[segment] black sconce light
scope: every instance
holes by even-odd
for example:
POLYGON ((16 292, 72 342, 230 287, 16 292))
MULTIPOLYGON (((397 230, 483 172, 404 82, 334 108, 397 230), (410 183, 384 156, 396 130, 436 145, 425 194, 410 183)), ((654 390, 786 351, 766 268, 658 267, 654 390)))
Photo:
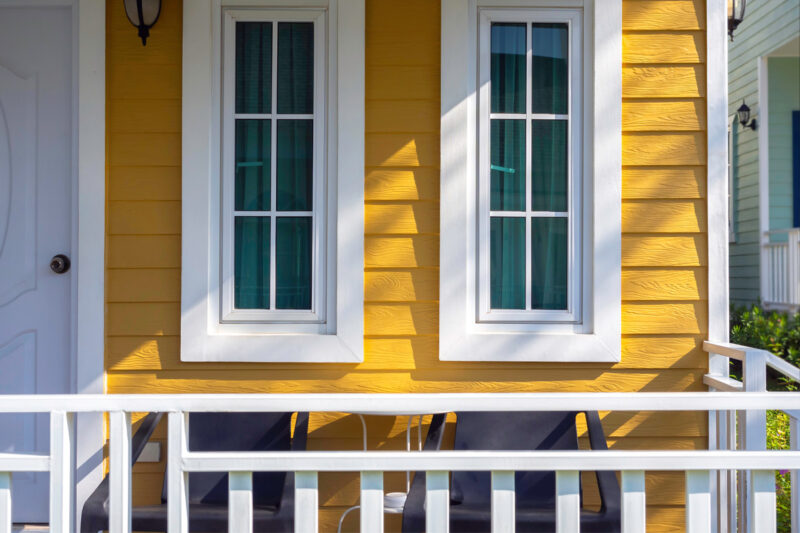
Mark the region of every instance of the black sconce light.
POLYGON ((138 28, 138 34, 142 41, 143 45, 146 45, 146 41, 149 34, 149 29, 155 24, 159 17, 161 6, 161 0, 123 0, 126 14, 132 25, 138 28))
POLYGON ((743 21, 745 10, 746 0, 728 0, 728 33, 732 42, 734 32, 739 25, 743 21))
POLYGON ((749 128, 753 130, 757 130, 757 123, 756 118, 750 119, 750 109, 743 100, 742 105, 737 109, 737 113, 739 122, 743 128, 749 128))

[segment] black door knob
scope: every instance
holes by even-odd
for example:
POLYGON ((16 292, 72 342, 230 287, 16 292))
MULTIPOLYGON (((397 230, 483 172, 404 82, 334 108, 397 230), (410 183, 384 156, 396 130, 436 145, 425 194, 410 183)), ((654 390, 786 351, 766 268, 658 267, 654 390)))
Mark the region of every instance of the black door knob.
POLYGON ((71 264, 69 257, 63 254, 58 254, 52 258, 50 263, 50 267, 53 272, 57 274, 63 274, 67 272, 70 268, 71 264))

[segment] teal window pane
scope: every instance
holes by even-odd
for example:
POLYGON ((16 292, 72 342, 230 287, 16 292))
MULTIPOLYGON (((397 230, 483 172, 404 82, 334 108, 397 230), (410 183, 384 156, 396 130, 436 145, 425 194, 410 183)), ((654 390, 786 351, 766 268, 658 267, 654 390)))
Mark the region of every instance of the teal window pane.
POLYGON ((491 36, 490 49, 491 111, 495 113, 525 113, 526 77, 526 25, 513 23, 494 23, 491 27, 491 36))
POLYGON ((533 218, 531 230, 532 308, 550 310, 566 310, 568 293, 568 268, 567 264, 568 256, 567 240, 568 234, 568 218, 533 218))
POLYGON ((270 113, 272 96, 272 22, 236 22, 236 70, 235 107, 236 113, 270 113))
POLYGON ((490 303, 492 309, 525 309, 525 304, 526 253, 525 236, 525 217, 497 217, 491 219, 490 232, 490 303))
POLYGON ((561 120, 532 120, 531 157, 532 203, 533 211, 552 211, 563 212, 568 210, 567 194, 568 160, 567 121, 561 120))
POLYGON ((491 147, 490 164, 491 186, 491 198, 490 202, 492 210, 525 210, 525 120, 503 120, 493 119, 491 123, 491 147))
POLYGON ((278 217, 276 228, 276 299, 275 304, 277 309, 291 309, 304 310, 311 309, 312 257, 311 245, 312 241, 312 217, 278 217))
POLYGON ((309 114, 313 113, 314 71, 314 30, 313 23, 307 22, 292 22, 290 23, 278 23, 278 30, 277 105, 278 113, 309 114))
POLYGON ((533 23, 532 28, 532 113, 568 114, 568 25, 561 23, 533 23))
POLYGON ((277 168, 276 198, 278 211, 312 211, 313 183, 313 120, 279 120, 277 126, 277 154, 276 158, 277 168))
POLYGON ((270 211, 271 173, 271 120, 238 119, 235 124, 235 210, 240 211, 270 211))
POLYGON ((270 301, 270 229, 271 219, 267 217, 248 217, 235 217, 234 240, 234 307, 238 309, 268 309, 270 301))

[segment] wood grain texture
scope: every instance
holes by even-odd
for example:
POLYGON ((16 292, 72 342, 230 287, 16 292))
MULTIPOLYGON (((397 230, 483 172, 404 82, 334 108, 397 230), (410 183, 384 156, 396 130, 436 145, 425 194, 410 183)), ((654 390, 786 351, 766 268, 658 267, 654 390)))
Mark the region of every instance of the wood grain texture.
POLYGON ((403 65, 387 66, 372 65, 365 71, 365 86, 366 98, 371 101, 380 100, 400 100, 405 99, 412 100, 429 99, 438 100, 440 84, 439 73, 439 64, 435 65, 415 66, 401 66, 403 65))
POLYGON ((701 200, 625 200, 622 204, 622 233, 694 233, 705 231, 706 223, 705 202, 701 200))
POLYGON ((439 278, 438 271, 431 269, 414 269, 416 270, 369 271, 365 272, 365 301, 403 302, 422 301, 438 301, 439 278))
POLYGON ((623 66, 623 98, 700 98, 705 96, 706 71, 704 65, 681 65, 677 66, 655 65, 623 66))
POLYGON ((412 237, 370 236, 365 237, 365 267, 401 268, 416 267, 438 267, 439 257, 439 241, 438 236, 428 235, 421 235, 412 237))
POLYGON ((705 28, 705 4, 700 0, 632 0, 622 2, 623 12, 622 22, 624 30, 701 30, 705 28))
POLYGON ((638 235, 622 235, 622 267, 649 266, 653 267, 676 266, 705 266, 707 262, 707 240, 705 235, 662 235, 658 236, 638 235))
POLYGON ((366 141, 365 162, 366 166, 404 167, 439 166, 439 134, 421 133, 373 133, 366 135, 366 141))
POLYGON ((431 133, 439 133, 440 111, 439 101, 434 100, 367 100, 366 105, 366 116, 365 131, 369 133, 398 133, 409 132, 420 133, 424 132, 431 133))
POLYGON ((703 268, 692 268, 688 269, 674 269, 670 270, 660 269, 627 269, 622 271, 622 299, 629 301, 689 300, 690 301, 706 299, 707 293, 707 270, 703 268))
POLYGON ((700 99, 682 100, 656 100, 630 99, 623 102, 622 111, 622 123, 623 131, 631 132, 636 131, 703 131, 706 127, 706 106, 705 101, 700 99))
POLYGON ((109 237, 108 259, 106 264, 107 268, 180 268, 180 235, 118 235, 109 237))
POLYGON ((623 33, 623 63, 632 64, 651 64, 656 63, 665 64, 676 63, 683 64, 704 62, 705 56, 705 36, 703 32, 664 32, 658 31, 648 32, 623 33))
POLYGON ((412 202, 414 203, 390 204, 374 204, 368 203, 365 207, 365 234, 370 235, 434 234, 439 232, 439 206, 437 202, 412 202))
POLYGON ((180 305, 176 303, 108 303, 107 308, 107 335, 111 336, 118 335, 178 335, 180 331, 180 305))
POLYGON ((107 271, 106 290, 106 298, 108 302, 179 302, 181 285, 180 280, 181 273, 179 269, 111 269, 107 271))
POLYGON ((622 172, 623 185, 622 190, 623 199, 661 199, 676 198, 697 199, 706 197, 706 182, 705 167, 696 166, 692 167, 651 167, 647 168, 625 167, 622 172))
POLYGON ((696 165, 706 165, 705 134, 699 132, 671 133, 638 132, 636 133, 625 133, 622 137, 622 157, 623 165, 630 166, 696 165))
POLYGON ((631 302, 625 302, 622 307, 623 334, 700 334, 707 331, 708 315, 708 304, 704 302, 661 302, 657 303, 631 302))
POLYGON ((411 169, 405 168, 372 168, 368 167, 365 171, 365 200, 370 201, 388 201, 439 200, 439 172, 437 167, 419 167, 411 169))

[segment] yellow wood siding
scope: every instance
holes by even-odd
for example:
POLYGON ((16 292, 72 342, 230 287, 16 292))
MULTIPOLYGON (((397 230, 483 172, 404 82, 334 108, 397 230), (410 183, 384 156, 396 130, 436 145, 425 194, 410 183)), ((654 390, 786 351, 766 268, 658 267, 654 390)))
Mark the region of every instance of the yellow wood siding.
MULTIPOLYGON (((167 0, 146 47, 142 47, 118 0, 108 0, 108 224, 106 353, 107 385, 109 393, 196 392, 428 392, 701 390, 706 358, 700 347, 707 330, 705 39, 705 4, 700 0, 624 0, 623 130, 623 356, 620 364, 443 363, 438 360, 439 136, 440 5, 436 0, 366 0, 365 319, 365 362, 357 365, 181 363, 179 358, 181 190, 180 179, 181 1, 167 0)), ((695 448, 705 446, 706 418, 700 414, 612 413, 603 418, 612 448, 695 448)), ((647 474, 649 527, 654 531, 683 530, 683 475, 655 472, 647 474)), ((357 449, 360 445, 360 426, 352 416, 313 415, 309 446, 314 449, 357 449)), ((333 531, 340 513, 357 500, 357 476, 321 475, 322 531, 333 531)), ((398 450, 404 446, 405 420, 369 417, 370 447, 398 450)), ((158 500, 164 464, 136 465, 134 499, 139 504, 158 500)), ((404 484, 403 475, 387 475, 387 488, 399 491, 404 484)), ((388 519, 387 530, 398 529, 397 517, 388 519)), ((350 516, 345 527, 354 529, 358 517, 350 516)), ((166 439, 162 427, 155 439, 166 439)))

